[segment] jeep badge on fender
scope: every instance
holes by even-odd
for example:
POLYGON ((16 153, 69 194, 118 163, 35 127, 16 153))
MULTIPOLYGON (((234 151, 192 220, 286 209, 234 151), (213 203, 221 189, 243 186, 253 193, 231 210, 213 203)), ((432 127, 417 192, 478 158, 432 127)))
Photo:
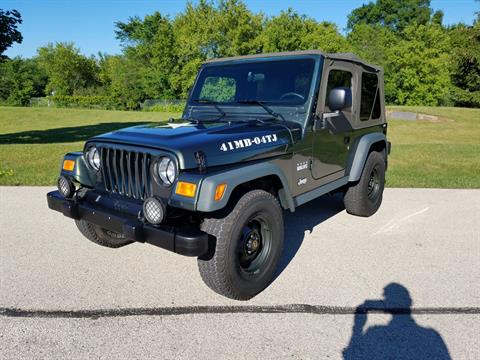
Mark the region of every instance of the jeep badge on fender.
POLYGON ((272 281, 283 250, 284 236, 283 211, 294 211, 298 206, 327 193, 342 192, 347 213, 360 216, 371 216, 381 205, 390 146, 385 115, 383 70, 362 60, 353 54, 330 54, 319 51, 299 51, 287 53, 264 54, 209 60, 201 66, 181 119, 164 124, 142 125, 95 136, 86 142, 83 151, 65 154, 56 190, 47 194, 48 206, 75 220, 78 229, 86 238, 102 246, 117 248, 135 242, 148 243, 179 254, 196 257, 202 280, 214 291, 231 299, 247 300, 264 290, 272 281))

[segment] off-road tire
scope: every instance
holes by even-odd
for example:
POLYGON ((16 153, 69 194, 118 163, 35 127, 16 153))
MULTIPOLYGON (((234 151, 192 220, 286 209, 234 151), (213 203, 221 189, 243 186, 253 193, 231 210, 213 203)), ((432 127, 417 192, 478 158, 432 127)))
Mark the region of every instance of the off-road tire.
POLYGON ((133 241, 125 238, 123 234, 119 234, 109 231, 98 226, 88 222, 84 220, 75 220, 76 225, 79 230, 86 238, 95 243, 102 246, 112 248, 118 248, 129 244, 133 242, 133 241))
MULTIPOLYGON (((198 259, 198 267, 201 276, 206 285, 219 294, 232 299, 241 300, 248 300, 266 288, 272 281, 283 250, 284 228, 282 210, 276 198, 271 194, 262 190, 252 190, 243 195, 231 211, 223 217, 205 219, 200 228, 213 237, 214 247, 210 253, 198 259), (269 223, 264 228, 270 228, 271 232, 267 231, 267 236, 261 240, 261 251, 268 251, 264 257, 264 261, 257 273, 246 270, 241 265, 242 257, 239 253, 245 241, 245 227, 257 218, 265 219, 269 223), (268 248, 265 238, 270 238, 268 248)), ((258 252, 258 256, 263 254, 258 252)))
POLYGON ((368 217, 376 213, 382 203, 385 180, 385 160, 383 154, 372 150, 367 159, 359 181, 350 185, 347 190, 344 196, 344 203, 346 210, 349 214, 365 217, 368 217), (375 171, 378 182, 378 187, 374 189, 375 193, 375 196, 369 196, 369 184, 375 171))

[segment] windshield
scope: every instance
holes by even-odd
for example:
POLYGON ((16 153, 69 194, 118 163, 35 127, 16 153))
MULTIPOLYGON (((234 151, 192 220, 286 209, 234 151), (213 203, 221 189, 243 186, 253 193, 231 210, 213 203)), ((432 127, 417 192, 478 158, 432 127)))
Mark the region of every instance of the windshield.
POLYGON ((300 59, 260 61, 246 61, 241 63, 229 64, 208 65, 201 70, 188 104, 194 106, 200 103, 206 104, 213 102, 220 105, 252 106, 259 102, 271 106, 277 106, 288 107, 305 105, 309 98, 315 66, 315 59, 300 59))

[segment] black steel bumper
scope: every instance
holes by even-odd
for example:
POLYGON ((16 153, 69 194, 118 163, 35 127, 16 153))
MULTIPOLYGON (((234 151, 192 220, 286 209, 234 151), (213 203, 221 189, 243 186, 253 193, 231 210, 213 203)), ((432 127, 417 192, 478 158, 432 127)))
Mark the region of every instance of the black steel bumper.
POLYGON ((208 235, 200 230, 194 229, 184 229, 172 226, 154 226, 146 224, 135 218, 107 208, 100 203, 96 203, 91 201, 75 200, 67 200, 58 191, 54 191, 47 194, 47 200, 49 208, 62 213, 66 216, 77 220, 82 219, 97 225, 108 230, 123 234, 129 239, 139 242, 145 242, 185 256, 199 256, 205 254, 208 249, 208 235))

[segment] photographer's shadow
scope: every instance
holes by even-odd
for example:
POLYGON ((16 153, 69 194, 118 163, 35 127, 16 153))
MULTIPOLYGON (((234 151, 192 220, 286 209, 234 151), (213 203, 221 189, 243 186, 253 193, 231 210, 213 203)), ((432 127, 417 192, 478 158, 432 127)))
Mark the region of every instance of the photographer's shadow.
POLYGON ((392 283, 384 287, 384 300, 367 300, 356 309, 355 318, 350 342, 343 352, 344 359, 451 359, 448 349, 441 336, 436 330, 419 326, 412 317, 411 312, 412 300, 407 289, 400 284, 392 283), (364 329, 369 312, 392 314, 392 320, 385 326, 374 326, 364 329))
POLYGON ((328 194, 311 201, 300 207, 296 208, 295 213, 291 213, 285 210, 285 232, 284 249, 276 273, 277 278, 293 259, 301 246, 305 236, 305 231, 312 232, 314 227, 329 219, 345 209, 343 202, 343 194, 338 193, 333 195, 328 194))

